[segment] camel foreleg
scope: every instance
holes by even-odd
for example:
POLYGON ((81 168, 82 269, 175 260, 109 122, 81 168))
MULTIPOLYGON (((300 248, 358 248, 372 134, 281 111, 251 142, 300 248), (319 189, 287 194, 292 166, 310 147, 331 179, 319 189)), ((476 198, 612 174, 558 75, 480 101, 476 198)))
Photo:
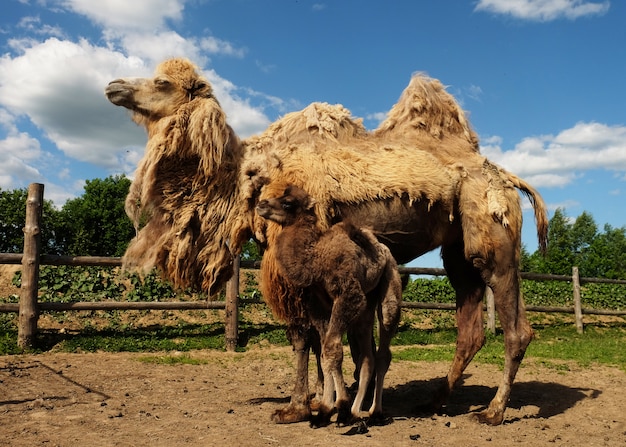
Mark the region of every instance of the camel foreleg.
POLYGON ((305 330, 300 326, 291 325, 287 329, 287 336, 291 343, 296 357, 296 379, 290 402, 287 407, 276 410, 272 415, 271 419, 276 423, 294 423, 309 420, 311 417, 311 411, 309 397, 309 392, 308 361, 312 338, 317 336, 313 329, 309 328, 305 330))

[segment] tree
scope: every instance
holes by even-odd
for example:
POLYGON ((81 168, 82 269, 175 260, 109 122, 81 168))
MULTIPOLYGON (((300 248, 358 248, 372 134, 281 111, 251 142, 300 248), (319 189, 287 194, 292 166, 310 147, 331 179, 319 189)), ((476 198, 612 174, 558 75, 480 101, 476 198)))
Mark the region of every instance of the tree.
POLYGON ((84 194, 77 198, 68 200, 61 210, 61 216, 63 232, 60 243, 65 249, 67 255, 121 256, 124 252, 135 231, 131 222, 126 215, 124 208, 125 199, 128 193, 131 181, 123 176, 111 176, 105 179, 87 180, 84 189, 84 194))
POLYGON ((595 237, 589 248, 588 266, 584 276, 602 277, 612 279, 626 279, 626 227, 614 228, 607 223, 604 227, 604 231, 595 237))
MULTIPOLYGON (((23 229, 25 225, 26 213, 26 203, 28 195, 27 189, 21 188, 22 189, 4 190, 0 189, 0 236, 0 252, 5 253, 23 253, 24 236, 23 229)), ((59 230, 59 211, 55 209, 52 201, 44 200, 42 212, 42 220, 41 247, 42 253, 49 254, 59 254, 60 248, 57 243, 56 235, 59 230)))
POLYGON ((548 244, 545 261, 542 266, 542 273, 549 273, 566 275, 571 274, 571 269, 574 264, 573 245, 573 240, 571 230, 571 225, 563 209, 558 208, 549 222, 548 233, 548 244))
POLYGON ((593 217, 588 213, 585 210, 575 221, 571 228, 572 250, 573 251, 574 265, 578 265, 581 276, 591 276, 591 270, 589 264, 589 251, 597 235, 598 229, 593 217))
POLYGON ((522 266, 525 271, 570 275, 572 266, 578 266, 580 275, 586 277, 600 277, 612 279, 626 279, 626 227, 614 228, 607 224, 602 232, 598 232, 598 228, 591 214, 584 212, 572 223, 563 209, 557 209, 549 223, 548 236, 548 249, 544 259, 538 251, 529 256, 522 246, 522 266))
POLYGON ((242 249, 241 258, 242 260, 251 261, 257 261, 261 260, 262 256, 259 245, 253 240, 248 240, 250 241, 245 242, 242 249))

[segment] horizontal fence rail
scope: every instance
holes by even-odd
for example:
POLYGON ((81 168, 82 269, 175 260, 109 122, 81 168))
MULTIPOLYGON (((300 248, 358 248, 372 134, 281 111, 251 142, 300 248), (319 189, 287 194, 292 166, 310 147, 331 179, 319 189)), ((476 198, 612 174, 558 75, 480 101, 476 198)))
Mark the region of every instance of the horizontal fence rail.
MULTIPOLYGON (((149 302, 84 302, 62 303, 38 302, 38 281, 40 265, 55 265, 117 267, 122 266, 122 258, 114 257, 40 255, 41 210, 43 201, 43 184, 30 184, 26 206, 26 216, 24 252, 18 254, 0 253, 0 264, 20 264, 22 268, 22 282, 19 303, 0 303, 0 312, 17 312, 19 316, 18 327, 18 347, 29 348, 33 346, 39 312, 43 311, 146 310, 199 310, 222 309, 226 311, 225 329, 227 350, 235 350, 237 343, 238 317, 238 304, 254 304, 263 302, 257 299, 239 299, 239 269, 260 269, 260 261, 234 261, 234 276, 226 285, 225 301, 220 300, 149 302)), ((585 283, 626 284, 626 280, 579 277, 577 267, 573 267, 571 276, 567 275, 542 274, 522 272, 522 279, 537 281, 563 281, 572 283, 574 305, 570 307, 540 306, 526 306, 526 311, 541 312, 568 313, 576 315, 576 325, 579 332, 583 331, 582 314, 594 315, 625 316, 626 310, 614 310, 585 308, 581 307, 580 285, 585 283)), ((456 310, 455 304, 449 303, 419 302, 402 302, 402 308, 410 309, 456 310)), ((399 267, 400 273, 415 275, 446 276, 445 270, 440 268, 399 267)), ((495 310, 492 293, 488 288, 486 294, 487 326, 489 330, 495 331, 495 310)))

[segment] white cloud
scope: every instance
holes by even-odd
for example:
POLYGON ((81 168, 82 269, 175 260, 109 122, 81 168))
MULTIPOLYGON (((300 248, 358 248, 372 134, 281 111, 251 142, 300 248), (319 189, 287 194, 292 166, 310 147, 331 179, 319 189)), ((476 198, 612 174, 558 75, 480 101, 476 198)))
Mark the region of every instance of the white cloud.
MULTIPOLYGON (((128 76, 150 76, 157 63, 169 57, 187 57, 203 68, 210 64, 209 57, 218 54, 240 58, 246 55, 247 50, 212 36, 183 37, 168 26, 181 19, 185 1, 163 0, 99 0, 47 0, 47 6, 67 14, 79 13, 102 29, 102 34, 91 41, 67 37, 63 30, 43 24, 39 17, 29 16, 16 25, 24 34, 6 41, 11 52, 0 55, 0 152, 4 156, 0 168, 0 188, 20 187, 34 181, 46 183, 46 196, 60 204, 82 189, 80 184, 65 188, 58 186, 90 174, 76 171, 73 161, 83 162, 112 174, 133 172, 143 153, 146 138, 145 131, 132 122, 126 109, 112 105, 103 94, 105 86, 113 79, 128 76), (56 149, 64 153, 68 158, 61 157, 56 149)), ((208 69, 206 74, 228 116, 228 120, 240 137, 244 138, 264 130, 270 122, 264 111, 269 107, 280 109, 286 105, 280 99, 236 86, 208 69)))
POLYGON ((2 163, 0 163, 0 188, 11 189, 17 184, 22 186, 33 181, 39 181, 43 178, 38 169, 31 165, 42 158, 43 154, 38 140, 32 137, 27 133, 19 130, 15 122, 15 117, 9 113, 6 109, 0 107, 0 125, 4 131, 3 139, 0 139, 0 154, 2 154, 2 163))
POLYGON ((228 55, 240 58, 244 57, 246 53, 246 50, 242 48, 237 48, 232 44, 230 42, 219 39, 212 36, 210 36, 199 39, 198 44, 199 48, 211 54, 221 54, 228 55))
POLYGON ((511 150, 502 150, 500 137, 486 138, 481 146, 481 152, 490 159, 526 179, 534 185, 551 187, 567 185, 578 178, 584 170, 601 169, 626 172, 626 126, 610 126, 596 122, 586 123, 582 122, 569 129, 564 130, 555 136, 547 135, 525 138, 511 150))
MULTIPOLYGON (((268 117, 264 114, 261 108, 252 106, 249 100, 243 99, 237 94, 238 89, 233 83, 221 77, 213 70, 207 70, 203 73, 213 86, 216 98, 218 99, 226 114, 228 122, 238 135, 239 137, 244 138, 263 131, 271 122, 268 117)), ((249 91, 245 92, 250 96, 259 95, 259 93, 249 91)), ((273 102, 273 98, 264 96, 273 102)))
POLYGON ((40 35, 48 36, 63 37, 65 34, 61 28, 52 26, 46 24, 42 24, 40 18, 36 17, 28 16, 21 19, 17 25, 17 27, 28 32, 40 35))
POLYGON ((604 15, 609 9, 610 5, 610 1, 595 2, 591 2, 584 0, 479 0, 474 11, 484 11, 499 14, 509 15, 518 19, 536 21, 549 21, 564 18, 572 20, 582 17, 594 15, 604 15))
POLYGON ((483 93, 482 88, 479 86, 472 84, 466 90, 466 95, 470 98, 476 101, 480 101, 481 98, 483 93))
POLYGON ((16 116, 25 116, 64 152, 72 158, 104 167, 111 167, 117 164, 117 154, 123 146, 131 144, 142 144, 145 137, 128 118, 112 107, 103 94, 104 87, 110 80, 131 69, 144 68, 138 58, 128 58, 104 48, 95 47, 84 41, 77 43, 52 38, 23 50, 23 54, 12 59, 8 54, 0 58, 0 104, 16 116))
POLYGON ((207 56, 203 54, 197 43, 192 40, 184 38, 174 31, 165 30, 160 31, 140 33, 132 32, 126 33, 119 38, 119 43, 126 53, 132 55, 145 61, 148 66, 153 67, 163 60, 172 57, 187 57, 200 65, 205 64, 208 60, 207 56))
POLYGON ((108 29, 127 30, 139 30, 150 31, 163 28, 168 20, 181 21, 185 0, 100 0, 96 1, 90 0, 56 0, 57 4, 74 12, 85 16, 90 20, 108 29))

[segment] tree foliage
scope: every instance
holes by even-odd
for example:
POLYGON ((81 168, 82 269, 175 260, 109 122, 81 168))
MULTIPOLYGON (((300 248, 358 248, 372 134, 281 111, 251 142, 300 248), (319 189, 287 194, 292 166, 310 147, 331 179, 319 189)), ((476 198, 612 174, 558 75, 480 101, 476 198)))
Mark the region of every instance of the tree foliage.
MULTIPOLYGON (((87 180, 83 195, 69 201, 60 209, 56 209, 51 201, 45 200, 43 206, 42 241, 42 253, 72 255, 121 256, 135 233, 134 229, 124 210, 124 204, 131 182, 125 176, 111 176, 104 179, 87 180)), ((531 254, 524 246, 521 253, 522 270, 532 272, 570 275, 573 266, 578 266, 582 277, 600 277, 614 279, 626 279, 626 227, 616 228, 606 224, 600 232, 591 214, 584 212, 575 219, 569 218, 564 209, 557 209, 549 223, 549 242, 546 257, 537 251, 531 254)), ((0 252, 19 253, 23 251, 23 232, 27 194, 27 189, 0 190, 0 252)), ((249 241, 243 246, 242 260, 259 260, 262 256, 255 241, 249 241)))
POLYGON ((62 239, 61 244, 68 255, 121 256, 124 252, 130 240, 135 235, 135 230, 124 209, 125 199, 128 193, 131 181, 124 176, 111 176, 104 179, 87 180, 83 195, 74 199, 68 200, 62 209, 61 215, 62 239))
MULTIPOLYGON (((122 256, 130 240, 134 235, 134 229, 124 210, 124 203, 131 181, 123 176, 112 176, 105 179, 88 180, 85 185, 83 195, 67 201, 61 209, 56 209, 51 201, 44 199, 42 226, 42 254, 74 255, 122 256)), ((24 239, 23 230, 26 214, 26 203, 28 192, 25 188, 5 191, 0 190, 0 253, 22 253, 24 239)))
POLYGON ((522 254, 522 270, 543 273, 570 275, 573 266, 578 266, 579 274, 584 277, 599 277, 613 279, 626 279, 626 227, 614 228, 607 224, 601 233, 592 216, 588 213, 584 212, 574 220, 568 218, 564 209, 557 209, 549 223, 548 240, 548 248, 545 258, 537 252, 530 255, 523 249, 522 254))
MULTIPOLYGON (((26 188, 10 190, 0 190, 0 252, 5 253, 19 253, 23 252, 24 236, 23 229, 25 225, 26 213, 26 204, 28 193, 26 188)), ((43 218, 41 233, 42 252, 48 254, 57 254, 61 251, 57 243, 57 239, 59 218, 59 212, 54 207, 52 201, 44 200, 42 212, 43 218)))

